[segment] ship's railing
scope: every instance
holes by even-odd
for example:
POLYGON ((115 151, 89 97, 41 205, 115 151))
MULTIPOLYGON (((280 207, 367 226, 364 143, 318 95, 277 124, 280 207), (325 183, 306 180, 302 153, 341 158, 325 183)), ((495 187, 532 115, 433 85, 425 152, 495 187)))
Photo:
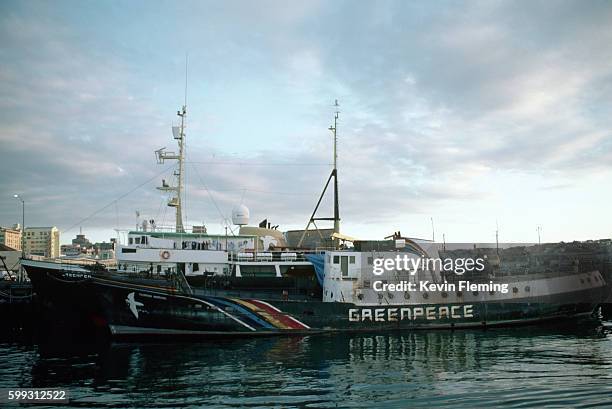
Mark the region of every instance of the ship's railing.
POLYGON ((144 233, 153 232, 161 232, 177 234, 185 233, 186 234, 207 234, 207 230, 205 226, 197 225, 188 226, 190 225, 184 225, 184 231, 177 231, 176 226, 172 225, 154 225, 148 224, 146 228, 141 225, 137 225, 135 229, 129 230, 136 232, 146 232, 144 233))

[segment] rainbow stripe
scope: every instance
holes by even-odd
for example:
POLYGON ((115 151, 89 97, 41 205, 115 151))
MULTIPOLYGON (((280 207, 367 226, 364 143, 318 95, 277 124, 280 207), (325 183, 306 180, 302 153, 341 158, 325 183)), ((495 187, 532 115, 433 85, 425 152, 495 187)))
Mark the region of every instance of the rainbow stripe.
POLYGON ((250 300, 232 298, 232 301, 248 309, 278 329, 289 330, 300 330, 309 329, 310 327, 291 316, 283 312, 269 303, 263 301, 250 299, 250 300))

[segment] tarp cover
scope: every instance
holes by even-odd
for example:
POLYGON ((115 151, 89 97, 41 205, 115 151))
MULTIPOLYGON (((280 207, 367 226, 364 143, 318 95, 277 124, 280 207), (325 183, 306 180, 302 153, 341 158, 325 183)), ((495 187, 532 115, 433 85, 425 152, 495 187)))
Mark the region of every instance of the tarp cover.
POLYGON ((314 267, 318 282, 320 283, 321 287, 323 287, 324 278, 325 274, 324 272, 325 256, 324 254, 306 254, 305 257, 308 261, 312 263, 314 267))

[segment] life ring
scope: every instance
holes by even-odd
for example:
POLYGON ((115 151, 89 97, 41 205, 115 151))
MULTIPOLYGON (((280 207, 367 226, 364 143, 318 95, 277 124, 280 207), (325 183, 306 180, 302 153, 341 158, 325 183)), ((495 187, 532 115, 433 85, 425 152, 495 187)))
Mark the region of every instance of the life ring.
POLYGON ((162 259, 166 260, 170 258, 170 252, 166 250, 165 250, 161 252, 160 251, 160 255, 162 259))

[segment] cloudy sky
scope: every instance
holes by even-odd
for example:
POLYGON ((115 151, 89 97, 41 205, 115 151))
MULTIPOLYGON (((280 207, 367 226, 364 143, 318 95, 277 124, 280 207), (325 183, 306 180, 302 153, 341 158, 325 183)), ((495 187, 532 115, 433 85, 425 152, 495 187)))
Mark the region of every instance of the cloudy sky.
MULTIPOLYGON (((211 231, 221 231, 222 220, 241 202, 250 207, 253 224, 267 218, 284 229, 303 228, 331 169, 333 100, 340 100, 339 143, 340 206, 343 233, 362 238, 380 238, 398 229, 405 235, 430 238, 432 217, 437 240, 445 233, 447 241, 493 241, 497 222, 501 241, 535 241, 539 224, 545 241, 604 238, 612 235, 612 3, 605 1, 458 2, 354 1, 295 2, 9 1, 0 1, 0 226, 21 221, 20 203, 11 196, 19 192, 26 200, 26 225, 58 225, 64 242, 69 241, 80 228, 95 240, 107 239, 136 224, 135 210, 161 224, 173 224, 173 213, 155 186, 173 170, 155 163, 154 149, 172 147, 171 128, 184 97, 185 57, 188 53, 188 147, 186 224, 206 223, 211 231)), ((331 216, 331 203, 325 200, 321 216, 331 216)))

